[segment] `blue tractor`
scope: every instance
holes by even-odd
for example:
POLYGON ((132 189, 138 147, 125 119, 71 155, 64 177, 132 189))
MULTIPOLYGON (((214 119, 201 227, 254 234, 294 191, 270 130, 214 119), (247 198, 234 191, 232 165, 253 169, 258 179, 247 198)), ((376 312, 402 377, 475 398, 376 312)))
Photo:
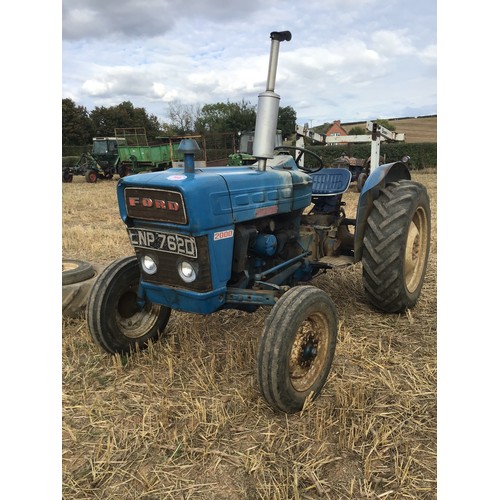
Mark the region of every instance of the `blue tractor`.
POLYGON ((86 312, 88 327, 93 339, 105 352, 126 354, 159 339, 166 329, 172 310, 208 314, 224 309, 241 309, 251 312, 260 307, 270 307, 256 355, 256 374, 262 396, 273 409, 289 413, 300 411, 308 399, 313 400, 319 395, 329 375, 335 352, 338 320, 335 306, 330 296, 309 282, 320 272, 360 261, 363 266, 363 282, 368 298, 375 307, 386 312, 400 312, 414 306, 420 294, 427 266, 430 240, 430 210, 428 196, 424 186, 411 180, 409 171, 402 162, 381 165, 371 172, 360 194, 356 218, 348 219, 343 209, 342 194, 349 188, 351 172, 343 168, 323 168, 321 158, 306 149, 275 145, 279 98, 274 89, 280 43, 292 39, 289 31, 271 33, 271 51, 266 91, 259 94, 253 154, 257 160, 253 165, 195 168, 194 157, 198 147, 193 139, 184 139, 179 149, 184 155, 184 167, 124 177, 118 181, 117 190, 120 214, 126 226, 135 255, 117 260, 109 265, 97 279, 90 293, 86 312))

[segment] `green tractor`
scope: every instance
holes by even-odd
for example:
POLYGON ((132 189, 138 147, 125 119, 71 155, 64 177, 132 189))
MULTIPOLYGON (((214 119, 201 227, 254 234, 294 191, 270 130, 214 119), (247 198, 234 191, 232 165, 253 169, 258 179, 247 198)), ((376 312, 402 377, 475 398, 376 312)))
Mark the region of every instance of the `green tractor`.
POLYGON ((95 183, 99 179, 112 179, 117 170, 120 160, 118 152, 118 146, 116 137, 93 137, 92 152, 82 154, 75 165, 71 167, 63 167, 62 174, 62 178, 63 182, 72 182, 74 175, 83 175, 88 183, 95 183))

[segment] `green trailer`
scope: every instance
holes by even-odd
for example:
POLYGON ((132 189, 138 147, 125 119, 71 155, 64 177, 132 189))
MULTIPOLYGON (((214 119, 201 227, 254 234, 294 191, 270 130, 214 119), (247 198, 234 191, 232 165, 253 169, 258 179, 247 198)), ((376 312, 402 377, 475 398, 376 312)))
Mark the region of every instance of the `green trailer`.
POLYGON ((151 171, 160 171, 172 167, 172 162, 177 161, 183 161, 183 156, 178 151, 180 139, 167 137, 157 137, 154 142, 149 142, 144 128, 115 128, 115 134, 118 145, 118 152, 120 159, 120 164, 118 168, 118 173, 121 177, 142 172, 151 171))

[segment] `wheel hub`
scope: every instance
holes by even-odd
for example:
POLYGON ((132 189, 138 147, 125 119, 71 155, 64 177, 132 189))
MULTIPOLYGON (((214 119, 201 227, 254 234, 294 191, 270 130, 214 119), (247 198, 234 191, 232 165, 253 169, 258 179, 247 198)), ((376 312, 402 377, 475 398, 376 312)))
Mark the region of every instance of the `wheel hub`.
POLYGON ((323 368, 325 362, 329 335, 328 324, 323 314, 319 313, 314 313, 308 317, 297 331, 290 355, 289 364, 289 376, 293 387, 298 391, 307 391, 312 385, 323 368))
POLYGON ((301 367, 306 368, 310 367, 310 366, 316 357, 318 352, 318 340, 311 335, 306 340, 302 345, 302 351, 299 356, 298 362, 301 367))

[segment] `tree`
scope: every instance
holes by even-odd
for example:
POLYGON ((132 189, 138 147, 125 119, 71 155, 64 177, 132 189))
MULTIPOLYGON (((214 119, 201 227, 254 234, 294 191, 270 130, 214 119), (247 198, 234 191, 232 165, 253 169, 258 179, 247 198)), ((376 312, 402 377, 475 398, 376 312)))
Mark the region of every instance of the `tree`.
POLYGON ((169 136, 176 136, 189 135, 195 133, 195 125, 200 113, 199 107, 195 107, 192 105, 186 105, 176 100, 169 103, 167 113, 169 121, 163 125, 164 132, 169 136))
POLYGON ((282 131, 283 138, 292 137, 295 133, 295 129, 297 118, 295 110, 290 106, 280 107, 278 115, 278 123, 277 128, 282 131))
POLYGON ((366 131, 364 127, 360 126, 354 126, 348 133, 348 135, 364 135, 368 133, 368 131, 366 131))
POLYGON ((93 123, 95 134, 102 136, 113 136, 115 132, 115 128, 139 128, 143 127, 146 131, 147 137, 151 139, 161 135, 161 127, 157 117, 146 112, 145 108, 135 108, 130 101, 125 101, 116 106, 107 107, 97 107, 90 113, 90 117, 93 123))
POLYGON ((396 127, 386 119, 377 119, 376 121, 378 125, 380 125, 386 128, 391 131, 396 131, 396 127))
POLYGON ((212 133, 231 132, 235 133, 246 130, 253 130, 255 126, 256 114, 255 106, 243 100, 239 103, 233 103, 229 102, 225 103, 207 104, 202 107, 198 118, 195 125, 197 133, 212 133))
POLYGON ((62 99, 62 146, 81 145, 86 145, 92 143, 93 129, 92 123, 86 108, 82 106, 77 106, 71 98, 62 99))

